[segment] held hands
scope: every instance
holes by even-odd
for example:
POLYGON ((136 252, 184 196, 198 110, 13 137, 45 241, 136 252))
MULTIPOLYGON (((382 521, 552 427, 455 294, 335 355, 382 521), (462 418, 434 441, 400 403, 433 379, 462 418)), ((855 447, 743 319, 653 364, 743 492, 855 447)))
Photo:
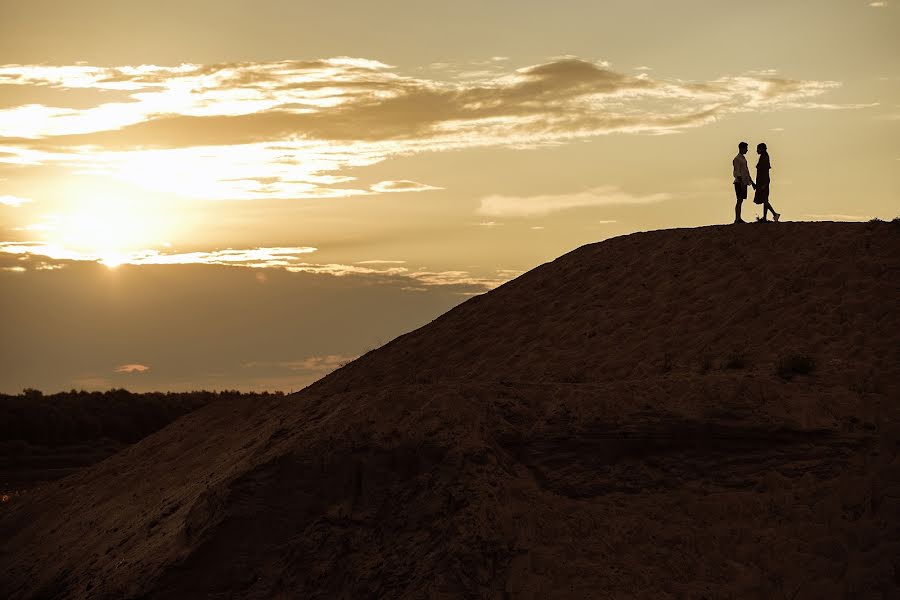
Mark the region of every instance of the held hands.
POLYGON ((754 190, 758 189, 757 188, 757 185, 755 183, 751 181, 751 185, 754 190))

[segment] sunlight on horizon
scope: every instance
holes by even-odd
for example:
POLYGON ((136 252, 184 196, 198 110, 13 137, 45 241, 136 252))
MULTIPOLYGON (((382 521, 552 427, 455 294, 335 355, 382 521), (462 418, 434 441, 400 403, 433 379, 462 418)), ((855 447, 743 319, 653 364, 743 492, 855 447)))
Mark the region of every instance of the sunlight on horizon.
POLYGON ((38 223, 25 228, 37 232, 48 245, 58 247, 64 251, 94 256, 107 267, 115 268, 128 261, 132 255, 151 247, 167 247, 174 231, 169 217, 163 213, 164 208, 116 195, 81 193, 70 202, 70 208, 47 215, 38 223))

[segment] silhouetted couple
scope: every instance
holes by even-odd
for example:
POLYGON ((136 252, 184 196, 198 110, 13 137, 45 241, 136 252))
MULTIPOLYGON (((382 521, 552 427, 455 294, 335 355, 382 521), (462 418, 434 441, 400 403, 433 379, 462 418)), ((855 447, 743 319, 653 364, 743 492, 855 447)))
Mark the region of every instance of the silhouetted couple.
POLYGON ((745 223, 741 217, 741 204, 747 197, 748 186, 752 186, 755 191, 753 202, 757 204, 762 204, 764 209, 763 216, 757 221, 767 221, 768 212, 771 211, 775 222, 779 221, 781 215, 774 210, 769 201, 770 174, 771 165, 766 143, 757 144, 757 153, 761 156, 756 166, 757 170, 757 178, 755 183, 751 177, 745 156, 748 151, 748 143, 740 142, 738 146, 739 151, 733 160, 734 187, 736 196, 735 215, 735 223, 745 223))

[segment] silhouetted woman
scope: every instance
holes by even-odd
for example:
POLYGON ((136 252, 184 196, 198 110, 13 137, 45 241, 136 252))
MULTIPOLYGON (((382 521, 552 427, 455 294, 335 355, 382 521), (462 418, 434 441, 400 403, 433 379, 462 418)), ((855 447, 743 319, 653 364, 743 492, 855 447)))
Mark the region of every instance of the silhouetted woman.
POLYGON ((757 152, 760 156, 757 166, 756 189, 754 197, 754 203, 759 204, 763 204, 764 210, 761 221, 767 221, 767 213, 771 210, 775 222, 778 222, 781 215, 774 210, 769 201, 770 176, 769 172, 771 165, 766 143, 761 143, 757 145, 757 152))

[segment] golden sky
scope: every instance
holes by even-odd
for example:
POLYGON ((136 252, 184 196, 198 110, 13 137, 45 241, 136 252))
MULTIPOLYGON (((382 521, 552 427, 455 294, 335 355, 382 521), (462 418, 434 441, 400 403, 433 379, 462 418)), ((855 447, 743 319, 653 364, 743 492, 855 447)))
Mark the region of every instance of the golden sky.
POLYGON ((582 244, 639 230, 725 223, 732 219, 731 161, 738 141, 767 142, 773 164, 771 201, 788 220, 866 220, 900 215, 900 80, 899 3, 848 0, 734 3, 707 1, 414 2, 170 1, 3 2, 0 31, 0 308, 4 317, 0 391, 79 387, 297 389, 340 363, 428 321, 450 307, 582 244))

